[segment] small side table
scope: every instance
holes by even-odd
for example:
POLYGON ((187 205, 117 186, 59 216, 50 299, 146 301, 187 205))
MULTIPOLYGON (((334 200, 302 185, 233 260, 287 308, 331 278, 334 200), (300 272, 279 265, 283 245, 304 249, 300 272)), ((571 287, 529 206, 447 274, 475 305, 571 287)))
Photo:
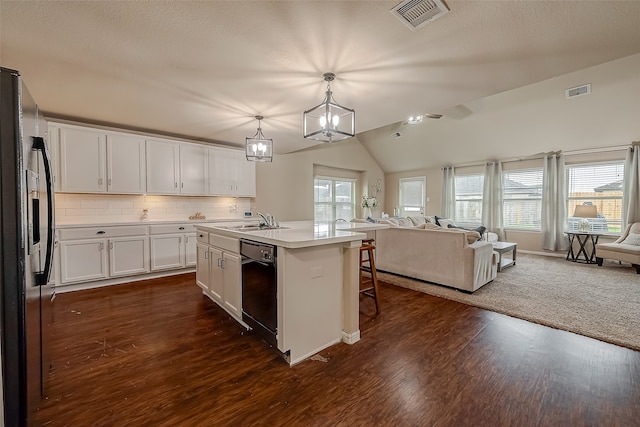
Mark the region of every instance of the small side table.
POLYGON ((568 237, 569 243, 569 249, 565 260, 570 260, 574 262, 581 262, 589 264, 595 263, 595 247, 601 234, 592 232, 565 231, 568 237), (579 246, 577 253, 574 252, 573 246, 574 240, 577 238, 579 246), (591 241, 592 245, 590 249, 586 247, 586 243, 591 241))
POLYGON ((517 243, 505 242, 493 242, 493 250, 499 254, 499 258, 498 262, 497 271, 500 272, 505 268, 515 265, 516 261, 516 257, 517 243), (509 252, 512 252, 512 258, 504 258, 502 255, 509 252))

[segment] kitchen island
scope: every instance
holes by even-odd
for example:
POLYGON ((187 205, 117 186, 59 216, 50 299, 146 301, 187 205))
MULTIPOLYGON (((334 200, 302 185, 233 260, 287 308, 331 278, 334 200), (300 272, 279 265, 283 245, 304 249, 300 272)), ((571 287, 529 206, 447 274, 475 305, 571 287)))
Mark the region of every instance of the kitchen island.
POLYGON ((240 239, 276 247, 277 301, 277 348, 290 364, 295 364, 324 349, 341 341, 352 345, 360 339, 359 318, 359 249, 368 232, 388 227, 386 225, 363 223, 314 223, 310 221, 283 222, 278 229, 249 229, 227 224, 223 226, 197 225, 198 251, 196 280, 204 293, 246 327, 249 326, 242 320, 242 287, 240 247, 240 239))

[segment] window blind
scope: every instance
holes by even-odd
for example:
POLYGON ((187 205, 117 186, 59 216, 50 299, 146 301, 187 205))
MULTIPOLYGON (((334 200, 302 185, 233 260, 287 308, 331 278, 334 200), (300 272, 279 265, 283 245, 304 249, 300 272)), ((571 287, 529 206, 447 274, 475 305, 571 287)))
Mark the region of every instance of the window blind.
POLYGON ((541 215, 543 172, 543 168, 534 168, 530 169, 515 170, 503 172, 503 223, 505 228, 511 228, 535 230, 540 230, 541 226, 541 215))

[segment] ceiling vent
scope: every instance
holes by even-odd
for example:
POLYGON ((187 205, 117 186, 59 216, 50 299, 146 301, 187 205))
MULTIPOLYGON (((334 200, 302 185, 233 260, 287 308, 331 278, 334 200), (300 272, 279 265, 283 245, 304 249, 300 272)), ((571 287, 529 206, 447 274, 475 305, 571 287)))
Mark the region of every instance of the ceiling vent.
POLYGON ((393 132, 389 135, 393 138, 398 138, 402 137, 402 136, 401 132, 397 131, 395 132, 393 132))
POLYGON ((583 84, 585 85, 578 86, 573 88, 567 89, 565 91, 566 98, 568 99, 583 95, 587 95, 591 93, 591 88, 590 84, 583 84))
POLYGON ((449 10, 442 0, 405 0, 391 9, 391 13, 410 29, 414 31, 424 26, 428 23, 440 17, 449 12, 449 10))

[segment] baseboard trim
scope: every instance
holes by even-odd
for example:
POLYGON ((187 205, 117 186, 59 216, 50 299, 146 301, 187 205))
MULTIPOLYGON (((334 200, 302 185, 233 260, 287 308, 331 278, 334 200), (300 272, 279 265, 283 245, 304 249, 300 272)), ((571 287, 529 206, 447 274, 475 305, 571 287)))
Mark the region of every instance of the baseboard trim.
POLYGON ((360 330, 350 333, 348 333, 344 331, 342 331, 342 342, 343 342, 347 344, 352 345, 359 341, 360 339, 360 330))
POLYGON ((192 273, 196 271, 195 268, 191 268, 171 271, 164 271, 141 275, 135 276, 125 276, 117 278, 91 282, 86 282, 64 285, 60 285, 56 284, 54 289, 56 294, 61 294, 69 292, 92 289, 108 286, 116 285, 140 281, 183 274, 192 273))
POLYGON ((548 252, 533 251, 527 250, 522 250, 518 249, 517 252, 520 253, 530 254, 543 256, 556 257, 561 258, 566 257, 566 253, 548 252))

